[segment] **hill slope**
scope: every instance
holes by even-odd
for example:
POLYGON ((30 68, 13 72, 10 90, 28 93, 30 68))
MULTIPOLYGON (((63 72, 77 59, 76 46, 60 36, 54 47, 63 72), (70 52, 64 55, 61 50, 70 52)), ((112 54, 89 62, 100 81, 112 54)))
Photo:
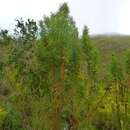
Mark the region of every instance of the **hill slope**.
POLYGON ((93 35, 92 40, 95 44, 99 50, 100 56, 100 62, 102 63, 100 67, 102 68, 102 71, 101 74, 102 72, 104 76, 107 75, 106 68, 108 68, 111 61, 111 58, 112 54, 115 54, 119 60, 119 61, 123 61, 124 59, 124 55, 126 54, 126 50, 130 49, 130 36, 117 35, 113 35, 109 36, 101 35, 103 36, 94 36, 93 35))

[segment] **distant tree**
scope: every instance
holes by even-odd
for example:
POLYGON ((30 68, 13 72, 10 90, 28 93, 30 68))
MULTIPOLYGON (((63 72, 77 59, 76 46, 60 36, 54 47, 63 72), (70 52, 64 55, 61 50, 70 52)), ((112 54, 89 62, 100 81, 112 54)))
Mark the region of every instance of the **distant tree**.
POLYGON ((121 115, 120 111, 121 109, 121 105, 120 105, 122 101, 121 95, 124 95, 124 88, 123 88, 124 86, 122 84, 123 78, 124 80, 123 75, 123 71, 121 67, 121 65, 116 58, 115 55, 112 55, 112 58, 110 70, 112 77, 114 85, 114 88, 115 92, 114 90, 115 94, 114 92, 115 98, 116 109, 117 121, 117 125, 119 130, 122 130, 122 126, 121 122, 122 118, 121 120, 121 115))
POLYGON ((32 20, 28 19, 27 21, 23 21, 22 17, 20 20, 15 20, 17 21, 16 28, 14 29, 16 37, 17 38, 20 40, 19 43, 20 41, 24 43, 33 42, 36 40, 37 36, 38 27, 36 23, 32 18, 32 20))
POLYGON ((126 59, 125 64, 126 72, 129 76, 130 74, 130 51, 128 51, 126 55, 126 59))
POLYGON ((128 119, 128 98, 130 90, 129 88, 130 84, 130 51, 127 51, 125 59, 125 64, 126 78, 126 84, 127 84, 125 88, 125 98, 124 103, 125 107, 125 111, 126 123, 128 119))
POLYGON ((10 35, 9 36, 9 31, 5 29, 6 30, 0 30, 0 43, 9 43, 12 39, 10 35))
POLYGON ((82 38, 81 39, 82 45, 82 49, 84 54, 84 58, 83 58, 85 61, 86 67, 86 71, 90 81, 90 87, 91 85, 90 92, 90 93, 94 92, 96 90, 95 85, 96 80, 97 76, 98 66, 98 52, 96 48, 96 46, 95 48, 89 36, 88 32, 88 28, 85 26, 83 30, 82 38))

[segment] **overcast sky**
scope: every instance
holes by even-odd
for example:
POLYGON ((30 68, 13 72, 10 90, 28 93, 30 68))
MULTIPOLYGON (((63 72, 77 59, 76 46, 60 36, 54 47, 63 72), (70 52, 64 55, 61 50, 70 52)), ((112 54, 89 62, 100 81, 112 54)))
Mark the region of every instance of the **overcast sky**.
POLYGON ((60 4, 64 2, 67 2, 70 8, 70 15, 73 16, 74 20, 75 20, 80 32, 85 24, 86 25, 88 26, 90 30, 90 34, 116 33, 125 34, 130 34, 130 0, 0 0, 0 27, 10 29, 14 26, 15 22, 14 20, 18 18, 23 17, 24 19, 28 18, 32 18, 38 20, 43 19, 41 18, 45 15, 49 15, 51 11, 52 12, 57 10, 60 4))

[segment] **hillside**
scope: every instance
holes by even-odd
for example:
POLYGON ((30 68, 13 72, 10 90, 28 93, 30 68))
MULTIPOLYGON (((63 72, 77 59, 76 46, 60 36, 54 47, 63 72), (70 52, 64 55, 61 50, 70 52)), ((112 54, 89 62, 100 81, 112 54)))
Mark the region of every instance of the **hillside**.
POLYGON ((124 61, 124 56, 126 53, 126 51, 130 49, 130 36, 120 35, 109 35, 111 36, 104 35, 101 35, 97 36, 93 36, 91 37, 94 44, 95 44, 99 51, 100 57, 100 62, 101 62, 100 66, 102 70, 103 75, 106 75, 107 73, 106 71, 108 67, 109 70, 109 65, 111 61, 111 58, 112 54, 116 55, 119 61, 124 61))

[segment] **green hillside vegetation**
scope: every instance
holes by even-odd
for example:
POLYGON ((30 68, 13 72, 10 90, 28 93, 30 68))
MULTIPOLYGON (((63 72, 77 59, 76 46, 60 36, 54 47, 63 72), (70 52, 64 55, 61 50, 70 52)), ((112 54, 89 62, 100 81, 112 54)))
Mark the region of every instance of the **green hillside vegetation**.
POLYGON ((100 68, 102 68, 98 70, 101 70, 101 74, 100 76, 102 77, 107 76, 107 72, 108 72, 107 70, 109 69, 109 65, 111 61, 111 57, 113 53, 118 59, 122 65, 123 65, 125 61, 125 57, 128 50, 129 52, 130 48, 130 36, 120 35, 101 35, 97 36, 91 36, 91 38, 93 42, 98 49, 100 54, 100 63, 101 61, 100 68))
POLYGON ((16 21, 16 25, 14 30, 14 34, 10 34, 8 30, 1 30, 0 33, 0 130, 129 130, 130 128, 129 121, 130 123, 130 50, 129 52, 130 44, 130 36, 89 36, 89 30, 85 25, 81 36, 80 35, 73 19, 69 14, 69 10, 68 5, 65 3, 60 6, 58 11, 53 13, 50 16, 46 16, 37 23, 32 18, 25 21, 22 18, 16 21))

